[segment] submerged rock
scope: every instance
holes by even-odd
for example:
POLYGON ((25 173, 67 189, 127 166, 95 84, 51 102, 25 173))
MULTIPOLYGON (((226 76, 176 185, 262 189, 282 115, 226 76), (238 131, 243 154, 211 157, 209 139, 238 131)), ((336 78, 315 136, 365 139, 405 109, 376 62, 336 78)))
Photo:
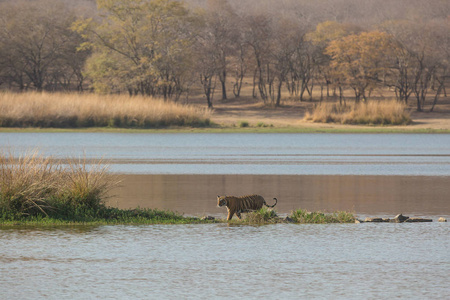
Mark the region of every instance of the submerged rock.
POLYGON ((438 222, 447 222, 447 219, 443 218, 445 217, 440 217, 438 220, 438 222))
POLYGON ((395 219, 391 219, 390 222, 399 223, 405 222, 405 221, 409 219, 409 217, 407 216, 403 216, 402 214, 398 214, 398 215, 393 218, 395 219))
POLYGON ((295 223, 295 221, 291 218, 287 216, 284 220, 286 222, 291 223, 295 223))
MULTIPOLYGON (((372 222, 377 223, 389 223, 387 222, 396 223, 401 223, 406 222, 410 223, 417 222, 432 222, 432 219, 420 218, 411 218, 407 216, 404 216, 401 214, 396 215, 393 219, 385 218, 379 218, 367 217, 364 221, 356 219, 354 223, 372 222)), ((448 221, 444 218, 441 218, 440 217, 439 222, 445 222, 448 221)))
POLYGON ((432 222, 432 219, 416 218, 409 218, 404 222, 432 222))
POLYGON ((380 222, 383 222, 383 219, 381 218, 376 218, 366 217, 365 222, 378 222, 376 223, 380 222))

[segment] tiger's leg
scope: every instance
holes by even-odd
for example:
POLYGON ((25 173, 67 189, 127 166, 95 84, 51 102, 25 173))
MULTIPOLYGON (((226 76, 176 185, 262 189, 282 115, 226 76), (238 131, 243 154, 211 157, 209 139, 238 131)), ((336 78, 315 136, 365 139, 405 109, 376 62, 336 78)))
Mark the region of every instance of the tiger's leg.
POLYGON ((236 216, 239 217, 237 218, 241 220, 241 213, 240 212, 236 212, 236 216))
POLYGON ((228 210, 228 214, 227 221, 231 220, 235 212, 229 209, 228 210))

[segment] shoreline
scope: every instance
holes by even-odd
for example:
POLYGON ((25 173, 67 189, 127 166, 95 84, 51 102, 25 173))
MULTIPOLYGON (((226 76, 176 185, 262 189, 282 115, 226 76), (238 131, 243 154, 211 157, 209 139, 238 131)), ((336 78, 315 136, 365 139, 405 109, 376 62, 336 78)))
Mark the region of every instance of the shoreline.
POLYGON ((294 133, 302 134, 301 133, 309 134, 313 133, 360 134, 450 134, 450 129, 444 128, 418 128, 413 125, 397 127, 393 126, 371 126, 349 125, 337 125, 326 123, 311 123, 312 126, 295 126, 251 127, 233 127, 229 126, 213 127, 178 127, 156 128, 145 129, 135 128, 99 127, 77 128, 47 128, 29 127, 25 128, 11 127, 0 127, 0 133, 128 133, 133 134, 150 133, 154 134, 203 133, 210 133, 214 134, 221 133, 294 133))

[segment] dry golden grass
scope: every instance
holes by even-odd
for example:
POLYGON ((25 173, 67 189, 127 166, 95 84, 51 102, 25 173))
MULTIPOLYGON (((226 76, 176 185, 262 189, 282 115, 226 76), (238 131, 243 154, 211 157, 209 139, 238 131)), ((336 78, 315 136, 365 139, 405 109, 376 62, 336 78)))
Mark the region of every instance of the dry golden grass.
POLYGON ((127 127, 150 128, 173 126, 208 126, 210 122, 210 112, 206 109, 183 105, 154 98, 137 96, 131 97, 127 95, 104 95, 69 93, 38 93, 34 92, 24 93, 16 93, 6 92, 0 94, 0 127, 59 127, 64 128, 87 127, 127 127))
POLYGON ((405 104, 394 100, 387 101, 370 101, 367 103, 361 103, 357 105, 353 104, 344 106, 342 105, 330 103, 322 103, 314 107, 313 111, 305 114, 304 120, 315 122, 326 123, 357 124, 382 125, 403 125, 411 123, 411 118, 409 113, 405 104))
POLYGON ((70 160, 64 163, 51 157, 44 157, 36 151, 31 151, 16 157, 13 152, 6 153, 0 152, 0 212, 11 212, 18 215, 32 215, 38 213, 46 214, 58 208, 82 206, 92 208, 100 207, 103 203, 105 196, 117 182, 113 180, 113 176, 108 173, 108 167, 100 162, 95 162, 88 166, 85 160, 70 160))

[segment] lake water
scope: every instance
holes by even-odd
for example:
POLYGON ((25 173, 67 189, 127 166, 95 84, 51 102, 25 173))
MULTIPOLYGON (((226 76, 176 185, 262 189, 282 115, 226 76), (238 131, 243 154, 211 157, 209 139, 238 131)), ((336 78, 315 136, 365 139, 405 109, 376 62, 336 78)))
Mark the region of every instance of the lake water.
POLYGON ((0 291, 3 299, 263 299, 450 299, 450 290, 448 272, 450 268, 450 236, 448 223, 434 223, 417 224, 274 225, 257 227, 245 226, 230 227, 225 225, 177 225, 81 227, 57 229, 20 229, 0 230, 0 272, 2 276, 0 291))
POLYGON ((108 161, 113 172, 139 174, 253 174, 296 175, 415 175, 446 176, 450 175, 450 135, 444 134, 257 134, 128 134, 106 133, 0 133, 0 149, 13 148, 17 154, 30 149, 37 148, 44 154, 62 158, 80 158, 95 159, 102 158, 108 161))
POLYGON ((122 177, 122 184, 113 191, 108 204, 124 208, 140 206, 174 210, 188 215, 225 217, 225 210, 216 207, 215 195, 261 193, 270 204, 273 197, 278 197, 277 212, 284 215, 297 208, 328 211, 351 210, 361 217, 374 216, 393 217, 396 213, 433 218, 434 222, 417 224, 367 224, 297 225, 281 224, 257 227, 220 224, 203 225, 66 227, 58 228, 1 228, 0 233, 0 294, 2 299, 71 299, 102 298, 114 299, 247 298, 301 299, 396 298, 450 298, 448 271, 450 267, 450 223, 437 223, 437 217, 450 217, 450 135, 382 134, 125 134, 92 133, 0 133, 0 150, 14 149, 15 156, 37 147, 42 154, 63 158, 105 159, 110 165, 110 170, 122 177))

